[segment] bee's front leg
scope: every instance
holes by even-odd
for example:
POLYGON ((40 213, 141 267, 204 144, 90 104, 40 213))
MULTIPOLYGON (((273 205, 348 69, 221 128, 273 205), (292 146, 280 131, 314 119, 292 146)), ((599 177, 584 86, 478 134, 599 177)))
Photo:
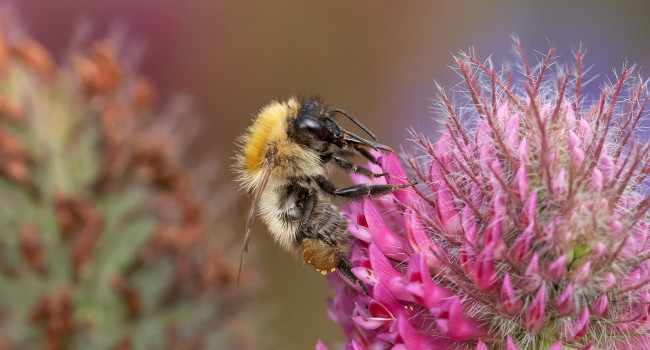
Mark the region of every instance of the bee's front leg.
POLYGON ((325 192, 336 196, 354 199, 360 199, 369 196, 375 196, 388 194, 398 189, 401 189, 417 185, 417 182, 399 185, 386 184, 378 185, 361 184, 341 189, 338 188, 322 175, 318 175, 313 177, 313 178, 321 188, 325 192))
POLYGON ((340 155, 335 153, 331 157, 338 166, 342 169, 348 173, 358 173, 364 175, 368 177, 373 177, 375 178, 385 176, 389 174, 386 172, 378 174, 373 172, 365 167, 358 165, 354 163, 340 155))

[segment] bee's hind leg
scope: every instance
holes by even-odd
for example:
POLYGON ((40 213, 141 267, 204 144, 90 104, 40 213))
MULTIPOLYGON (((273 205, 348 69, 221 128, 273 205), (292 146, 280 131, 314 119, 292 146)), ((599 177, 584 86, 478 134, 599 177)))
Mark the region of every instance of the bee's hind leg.
POLYGON ((354 266, 347 257, 341 255, 338 268, 341 274, 346 278, 352 282, 359 284, 361 288, 362 288, 366 295, 368 295, 368 291, 364 283, 355 275, 351 271, 354 266))
POLYGON ((324 241, 317 239, 305 238, 302 240, 303 254, 304 261, 317 269, 321 274, 325 275, 338 269, 344 277, 354 283, 358 283, 367 295, 368 293, 364 283, 351 272, 354 267, 347 257, 346 257, 335 247, 328 244, 324 241))
POLYGON ((317 271, 324 275, 330 272, 334 272, 339 267, 340 257, 338 249, 328 244, 324 240, 309 238, 304 238, 302 241, 303 252, 301 252, 306 263, 316 268, 317 271))

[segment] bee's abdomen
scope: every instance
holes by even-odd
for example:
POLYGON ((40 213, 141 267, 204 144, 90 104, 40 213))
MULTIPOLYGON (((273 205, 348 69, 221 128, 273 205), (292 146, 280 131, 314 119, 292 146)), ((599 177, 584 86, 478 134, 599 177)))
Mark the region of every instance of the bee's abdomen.
POLYGON ((286 190, 283 185, 279 187, 268 187, 263 193, 260 202, 259 209, 262 219, 266 224, 274 240, 283 247, 288 250, 295 250, 295 238, 299 223, 302 216, 302 210, 297 204, 294 197, 286 198, 286 190))

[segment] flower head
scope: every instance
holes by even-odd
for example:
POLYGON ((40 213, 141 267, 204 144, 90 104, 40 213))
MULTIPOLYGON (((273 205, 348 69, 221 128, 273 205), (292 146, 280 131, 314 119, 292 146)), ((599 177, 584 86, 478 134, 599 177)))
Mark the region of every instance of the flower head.
MULTIPOLYGON (((627 69, 592 102, 583 93, 582 56, 578 51, 576 68, 566 71, 552 61, 553 49, 538 68, 531 68, 522 50, 522 80, 513 72, 495 73, 495 69, 467 54, 458 59, 458 70, 466 83, 467 107, 456 108, 441 88, 441 105, 447 116, 444 132, 434 144, 423 135, 416 135, 424 154, 407 159, 424 186, 399 190, 392 194, 350 205, 345 212, 350 221, 349 231, 357 238, 351 253, 355 273, 368 287, 368 295, 334 275, 329 278, 337 294, 330 304, 330 316, 343 327, 350 341, 349 348, 381 349, 389 345, 411 349, 558 349, 625 348, 646 343, 650 295, 648 232, 650 200, 644 193, 644 179, 650 170, 648 145, 636 142, 634 132, 644 113, 648 97, 644 84, 627 69)), ((355 176, 354 181, 405 183, 409 180, 395 155, 380 155, 374 172, 390 172, 390 178, 369 180, 355 176)))

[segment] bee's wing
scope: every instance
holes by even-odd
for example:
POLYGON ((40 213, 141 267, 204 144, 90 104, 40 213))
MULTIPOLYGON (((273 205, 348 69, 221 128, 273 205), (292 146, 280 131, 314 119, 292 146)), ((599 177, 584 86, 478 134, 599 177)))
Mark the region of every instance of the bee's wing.
POLYGON ((250 209, 245 232, 244 243, 240 257, 240 261, 237 280, 238 284, 240 278, 241 272, 244 253, 248 251, 248 246, 249 242, 256 211, 261 197, 261 195, 267 184, 271 173, 274 167, 274 161, 275 159, 273 153, 267 157, 267 161, 263 173, 261 182, 255 192, 253 201, 250 209))

